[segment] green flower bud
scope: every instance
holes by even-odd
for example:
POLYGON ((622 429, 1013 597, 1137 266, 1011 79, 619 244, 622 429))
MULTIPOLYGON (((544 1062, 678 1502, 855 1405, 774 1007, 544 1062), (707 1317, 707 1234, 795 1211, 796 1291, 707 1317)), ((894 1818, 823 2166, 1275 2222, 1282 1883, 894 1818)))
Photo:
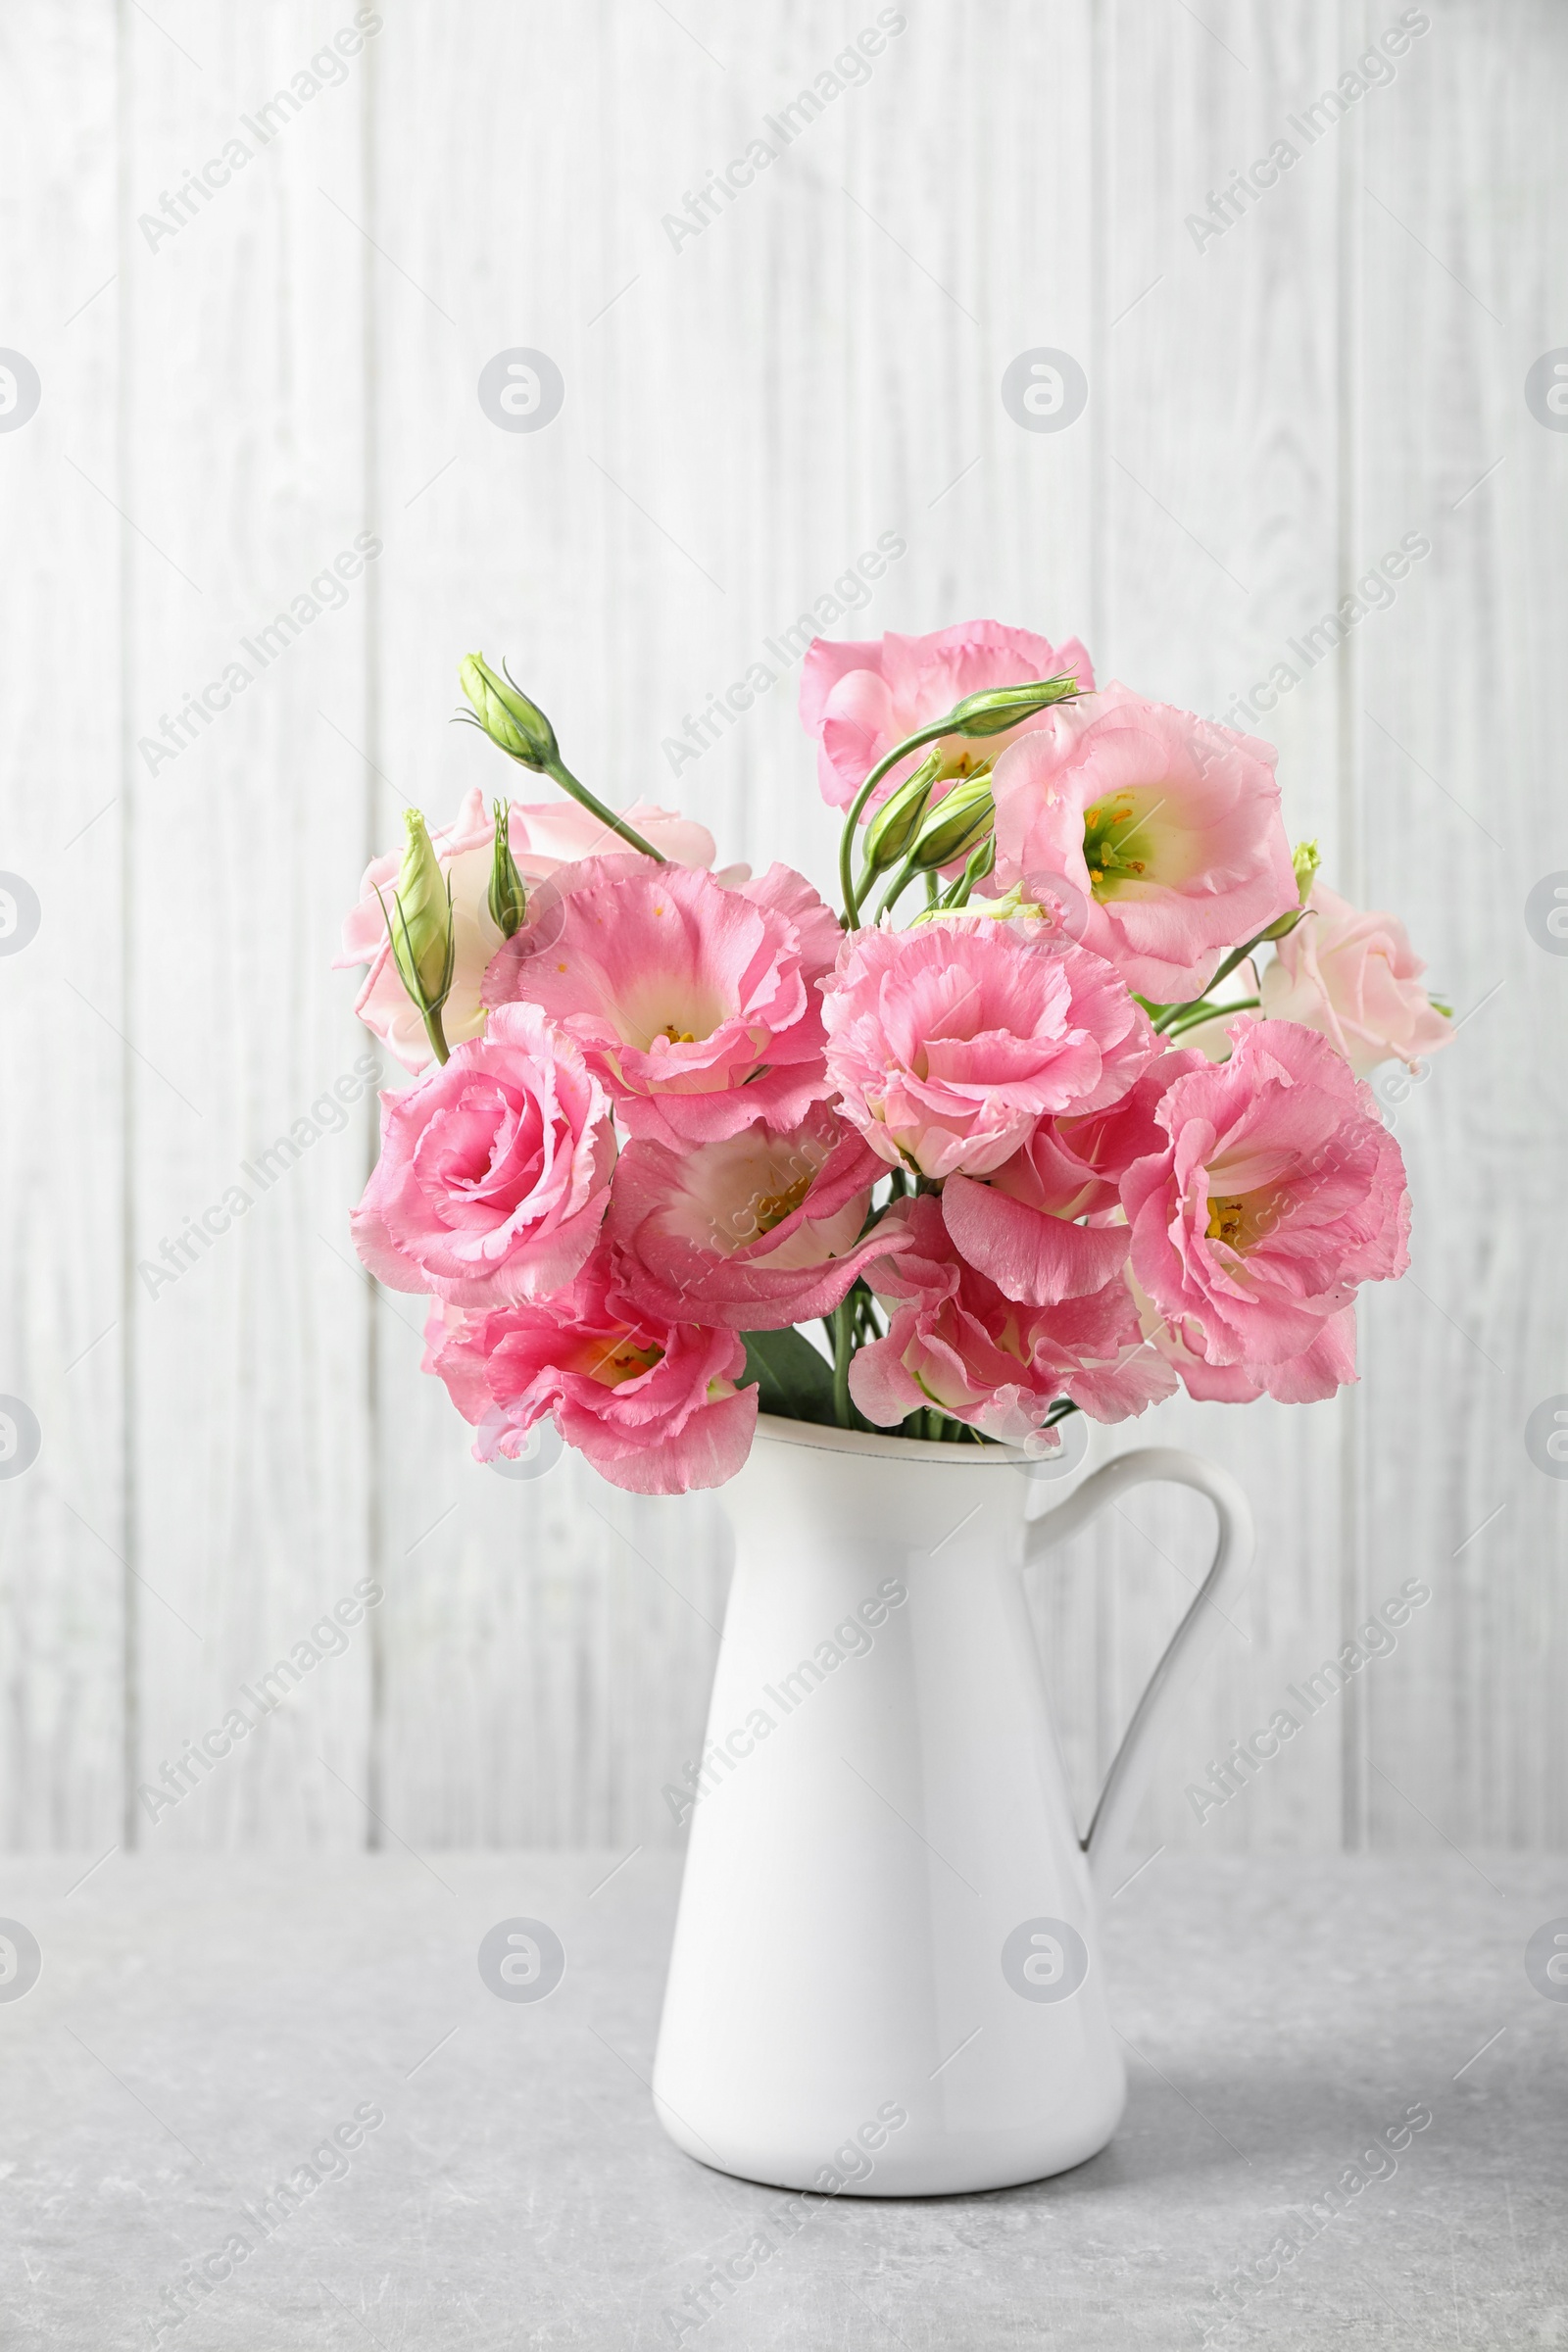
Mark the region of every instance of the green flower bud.
POLYGON ((1294 851, 1293 863, 1299 903, 1298 907, 1282 916, 1262 934, 1263 940, 1274 941, 1284 937, 1296 928, 1302 918, 1321 860, 1317 843, 1313 841, 1298 843, 1294 851))
POLYGON ((526 893, 510 846, 510 812, 506 803, 498 800, 492 805, 495 827, 492 868, 488 898, 488 908, 492 919, 505 938, 512 938, 523 922, 526 910, 526 893))
POLYGON ((466 657, 459 666, 460 682, 482 729, 499 748, 523 764, 539 772, 550 772, 559 762, 559 747, 549 720, 509 679, 498 678, 480 655, 466 657))
POLYGON ((968 857, 991 829, 996 811, 988 775, 962 779, 923 820, 906 855, 917 868, 931 871, 968 857))
POLYGON ((413 1002, 425 1017, 438 1012, 451 987, 455 950, 450 886, 438 862, 420 810, 405 811, 406 843, 403 861, 394 892, 394 907, 388 919, 395 964, 413 1002))
POLYGON ((1020 683, 978 693, 958 703, 952 715, 953 731, 968 736, 981 737, 1004 732, 1054 704, 1076 697, 1076 679, 1068 674, 1049 680, 1020 683))
POLYGON ((868 878, 902 861, 925 811, 941 763, 940 753, 933 751, 919 768, 897 789, 864 827, 863 846, 868 878))

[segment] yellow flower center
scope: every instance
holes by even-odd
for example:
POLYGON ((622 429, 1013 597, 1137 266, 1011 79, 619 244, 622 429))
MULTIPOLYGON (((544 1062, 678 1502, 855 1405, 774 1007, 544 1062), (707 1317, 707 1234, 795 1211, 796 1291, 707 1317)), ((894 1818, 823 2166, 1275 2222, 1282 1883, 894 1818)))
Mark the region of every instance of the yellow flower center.
POLYGON ((1221 1242, 1231 1249, 1239 1250, 1244 1245, 1244 1229, 1246 1221, 1246 1200, 1241 1197, 1210 1199, 1205 1238, 1221 1242))
POLYGON ((590 1375, 606 1387, 613 1388, 652 1369, 662 1358, 664 1350, 656 1345, 638 1348, 629 1336, 626 1340, 599 1356, 589 1368, 590 1375))
POLYGON ((1139 838, 1148 816, 1138 812, 1134 792, 1123 789, 1108 800, 1094 804, 1085 811, 1084 854, 1094 895, 1098 901, 1111 896, 1116 884, 1143 880, 1149 863, 1147 839, 1139 838))
POLYGON ((801 1205, 812 1183, 812 1173, 808 1170, 791 1185, 778 1193, 756 1197, 752 1204, 756 1219, 756 1229, 759 1234, 769 1233, 801 1205))

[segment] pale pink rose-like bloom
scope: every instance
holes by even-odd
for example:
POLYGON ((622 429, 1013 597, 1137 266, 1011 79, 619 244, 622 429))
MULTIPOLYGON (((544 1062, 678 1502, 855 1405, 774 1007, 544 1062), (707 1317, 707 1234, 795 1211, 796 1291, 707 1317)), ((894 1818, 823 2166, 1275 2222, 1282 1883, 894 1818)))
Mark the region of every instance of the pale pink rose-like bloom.
MULTIPOLYGON (((488 963, 504 941, 488 910, 494 827, 488 800, 476 785, 467 793, 455 822, 431 834, 432 848, 452 886, 455 960, 452 988, 441 1015, 449 1048, 480 1034, 485 1024, 480 989, 488 963)), ((435 1060, 422 1020, 404 987, 391 954, 387 926, 403 854, 395 851, 372 861, 365 873, 360 901, 345 920, 342 952, 333 968, 369 964, 355 1008, 360 1017, 410 1070, 421 1071, 435 1060)), ((617 838, 576 802, 536 805, 510 804, 509 839, 521 878, 531 889, 564 865, 592 856, 617 838)), ((639 801, 624 811, 626 820, 666 857, 683 866, 710 867, 715 853, 712 837, 704 826, 639 801)))
POLYGON ((1134 1161, 1163 1148, 1167 1138, 1153 1115, 1165 1089, 1180 1075, 1204 1066, 1202 1055, 1177 1048, 1157 1054, 1114 1103, 1086 1115, 1042 1120, 1022 1147, 989 1178, 954 1176, 944 1186, 941 1200, 945 1222, 959 1254, 1014 1300, 1044 1305, 1096 1292, 1123 1268, 1131 1236, 1120 1210, 1120 1182, 1134 1161))
POLYGON ((736 1387, 745 1367, 745 1347, 739 1333, 655 1317, 635 1303, 622 1289, 614 1253, 606 1246, 592 1257, 569 1289, 546 1300, 479 1313, 437 1305, 427 1323, 423 1368, 442 1377, 457 1407, 479 1432, 473 1449, 476 1459, 516 1458, 532 1426, 550 1414, 561 1434, 611 1484, 644 1494, 670 1494, 720 1485, 740 1469, 751 1447, 758 1410, 758 1389, 736 1387))
POLYGON ((653 1141, 629 1144, 616 1169, 607 1233, 619 1247, 627 1296, 661 1313, 747 1330, 778 1329, 827 1315, 838 1305, 866 1262, 890 1247, 880 1227, 860 1239, 872 1189, 885 1167, 857 1130, 819 1102, 795 1129, 775 1133, 760 1122, 728 1139, 672 1149, 653 1141))
POLYGON ((361 1259, 377 1279, 395 1290, 431 1292, 455 1304, 478 1308, 543 1297, 569 1284, 595 1246, 609 1201, 615 1144, 612 1106, 572 1040, 556 1034, 532 1004, 498 1010, 485 1037, 462 1046, 412 1088, 381 1095, 382 1134, 380 1155, 351 1223, 361 1259))
POLYGON ((1276 957, 1263 974, 1260 1005, 1265 1016, 1294 1020, 1328 1037, 1361 1079, 1386 1060, 1397 1058, 1413 1069, 1420 1058, 1449 1042, 1453 1024, 1432 1004, 1419 979, 1426 967, 1412 950, 1403 924, 1390 912, 1362 912, 1315 881, 1303 919, 1276 945, 1276 957))
POLYGON ((956 1254, 934 1198, 896 1201, 883 1224, 909 1228, 909 1246, 869 1269, 868 1278, 890 1314, 889 1333, 858 1349, 850 1362, 850 1387, 855 1402, 867 1419, 883 1427, 899 1424, 911 1410, 931 1404, 990 1437, 1039 1454, 1056 1450, 1060 1440, 1043 1428, 1052 1404, 1067 1396, 1093 1418, 1114 1422, 1174 1392, 1175 1380, 1158 1353, 1145 1343, 1130 1292, 1117 1272, 1096 1293, 1041 1307, 1018 1304, 956 1254))
POLYGON ((524 927, 496 954, 483 987, 487 1004, 526 998, 579 1042, 630 1134, 675 1147, 733 1136, 759 1119, 780 1129, 797 1125, 811 1102, 826 1096, 821 1001, 816 983, 831 966, 842 936, 835 916, 804 878, 781 863, 732 889, 704 871, 651 867, 643 858, 606 857, 562 868, 531 904, 524 927))
MULTIPOLYGON (((870 770, 898 742, 935 721, 971 694, 1002 686, 1073 674, 1082 693, 1094 687, 1093 668, 1086 651, 1075 637, 1056 647, 1030 632, 978 618, 919 638, 888 633, 879 640, 838 643, 816 638, 808 648, 801 674, 800 712, 804 728, 817 741, 819 789, 831 807, 849 807, 870 770)), ((1040 721, 1034 717, 1004 734, 979 740, 970 750, 971 761, 992 754, 1040 721)), ((919 752, 890 774, 870 804, 876 808, 924 755, 919 752)))
POLYGON ((1039 725, 1002 753, 995 769, 996 892, 1061 874, 1081 899, 1077 936, 1117 967, 1130 989, 1160 1003, 1184 1002, 1200 995, 1225 955, 1299 903, 1291 851, 1281 817, 1273 747, 1169 706, 1152 704, 1115 682, 1092 697, 1046 711, 1039 725))
POLYGON ((1154 1114, 1168 1141, 1162 1150, 1134 1163, 1121 1184, 1121 1198, 1132 1232, 1129 1265, 1144 1295, 1187 1354, 1205 1365, 1197 1378, 1180 1366, 1195 1395, 1234 1394, 1213 1372, 1237 1367, 1268 1393, 1295 1402, 1327 1396, 1354 1376, 1353 1298, 1361 1282, 1396 1277, 1406 1268, 1409 1202, 1399 1148, 1376 1115, 1372 1097, 1326 1039, 1293 1022, 1243 1017, 1234 1024, 1231 1060, 1179 1077, 1163 1096, 1154 1114))
POLYGON ((1010 1158, 1044 1116, 1089 1112, 1118 1099, 1158 1048, 1147 1017, 1108 963, 1039 925, 954 916, 904 931, 866 930, 846 939, 824 997, 828 1075, 845 1110, 883 1160, 937 1178, 989 1174, 1010 1158))

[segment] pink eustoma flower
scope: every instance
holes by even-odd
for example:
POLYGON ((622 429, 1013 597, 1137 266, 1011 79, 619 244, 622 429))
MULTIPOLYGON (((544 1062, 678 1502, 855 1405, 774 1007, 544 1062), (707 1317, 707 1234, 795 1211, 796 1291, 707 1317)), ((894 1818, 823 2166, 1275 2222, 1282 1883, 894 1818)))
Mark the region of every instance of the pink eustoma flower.
POLYGON ((1053 1404, 1066 1396, 1097 1420, 1119 1421, 1175 1390, 1175 1380, 1156 1350, 1145 1344, 1131 1293, 1117 1272, 1095 1293, 1042 1308, 1020 1304, 957 1256, 935 1200, 928 1197, 895 1203, 884 1224, 908 1227, 908 1247, 870 1269, 867 1277, 890 1313, 890 1332, 857 1351, 850 1364, 850 1391, 861 1414, 881 1427, 894 1426, 916 1408, 932 1404, 989 1437, 1040 1453, 1056 1450, 1059 1443, 1044 1426, 1053 1404))
MULTIPOLYGON (((479 1034, 485 1025, 481 987, 487 965, 504 941, 488 910, 494 826, 489 806, 478 787, 470 789, 454 823, 431 834, 432 847, 451 883, 455 941, 454 981, 441 1017, 447 1042, 453 1047, 479 1034)), ((355 1010, 410 1070, 423 1071, 434 1059, 421 1017, 408 996, 391 956, 386 923, 403 856, 400 850, 373 860, 364 876, 361 899, 344 923, 343 951, 333 968, 369 964, 355 1010)), ((589 858, 616 837, 579 804, 570 801, 533 806, 510 805, 509 841, 524 885, 539 885, 565 863, 589 858)), ((690 867, 710 867, 715 853, 712 837, 704 826, 638 801, 624 812, 628 821, 670 859, 690 867)))
POLYGON ((949 1232, 961 1256, 1015 1300, 1045 1305, 1095 1292, 1122 1269, 1131 1235, 1120 1213, 1120 1182, 1134 1161, 1162 1148, 1167 1138, 1153 1115, 1165 1089, 1184 1072, 1205 1066, 1201 1054, 1174 1048, 1156 1055, 1113 1104, 1085 1115, 1042 1120, 1018 1152, 988 1178, 951 1177, 942 1190, 942 1209, 949 1232))
POLYGON ((381 1095, 382 1138, 379 1158, 351 1223, 361 1258, 391 1289, 431 1292, 460 1306, 484 1307, 536 1298, 569 1284, 596 1244, 608 1203, 615 1145, 611 1104, 573 1041, 555 1033, 535 1005, 500 1007, 485 1037, 462 1046, 414 1087, 381 1095))
POLYGON ((436 1307, 427 1323, 424 1368, 441 1376, 461 1413, 479 1430, 473 1450, 477 1459, 516 1458, 532 1426, 550 1413, 563 1437, 611 1484, 644 1494, 671 1494, 722 1484, 744 1464, 755 1432, 759 1391, 736 1386, 745 1366, 745 1346, 738 1333, 652 1316, 623 1290, 614 1254, 607 1246, 595 1254, 569 1289, 547 1300, 482 1313, 436 1307))
POLYGON ((996 891, 1063 875, 1079 899, 1076 937, 1114 963, 1130 988, 1157 1002, 1184 1002, 1200 995, 1225 955, 1298 904, 1291 852, 1281 818, 1272 746, 1112 685, 1083 701, 1049 710, 1035 728, 1003 752, 995 766, 996 891))
POLYGON ((731 889, 710 874, 617 856, 564 867, 531 903, 528 922, 495 956, 483 987, 487 1004, 531 1000, 579 1042, 631 1135, 675 1147, 732 1137, 760 1118, 773 1128, 792 1128, 826 1094, 819 978, 831 967, 841 935, 835 916, 802 876, 780 863, 731 889))
POLYGON ((1314 884, 1304 918, 1277 944, 1275 960, 1265 969, 1260 993, 1263 1015, 1293 1020, 1327 1036, 1362 1079, 1386 1060, 1397 1058, 1413 1069, 1420 1058, 1446 1044, 1453 1034, 1451 1022, 1433 1005, 1419 980, 1426 967, 1412 950, 1403 924, 1391 912, 1360 912, 1318 882, 1314 884))
MULTIPOLYGON (((1267 1394, 1286 1403, 1321 1400, 1356 1378, 1356 1330, 1353 1304, 1327 1318, 1310 1348, 1281 1363, 1250 1368, 1246 1363, 1212 1364, 1188 1345, 1183 1326, 1166 1321, 1142 1291, 1129 1267, 1128 1280, 1146 1336, 1177 1375, 1194 1399, 1244 1404, 1267 1394)), ((1190 1327, 1193 1340, 1201 1342, 1196 1325, 1190 1327)))
MULTIPOLYGON (((1378 1118, 1371 1094, 1324 1038, 1293 1022, 1243 1018, 1234 1025, 1232 1058, 1176 1079, 1154 1112, 1167 1140, 1161 1150, 1135 1162, 1121 1183, 1122 1201, 1132 1232, 1129 1265, 1142 1291, 1188 1354, 1212 1370, 1236 1367, 1274 1396, 1296 1402, 1327 1396, 1354 1376, 1351 1303, 1360 1283, 1404 1272, 1410 1205, 1398 1147, 1378 1118)), ((1196 1395, 1217 1393, 1187 1376, 1196 1395)))
POLYGON ((732 1138, 674 1151, 657 1142, 632 1142, 617 1164, 607 1231, 620 1247, 628 1296, 661 1313, 748 1330, 777 1329, 832 1313, 867 1261, 890 1247, 880 1227, 860 1239, 872 1189, 885 1167, 858 1131, 822 1102, 795 1129, 776 1133, 760 1122, 732 1138))
MULTIPOLYGON (((1055 646, 1030 632, 978 618, 919 638, 888 633, 877 641, 837 643, 817 638, 808 648, 803 667, 799 710, 805 730, 817 740, 819 787, 830 806, 847 808, 877 761, 908 735, 939 719, 967 696, 989 689, 1071 674, 1085 693, 1095 684, 1089 656, 1076 637, 1055 646)), ((894 769, 871 803, 876 807, 923 755, 894 769)), ((1040 722, 1032 717, 1016 729, 984 740, 990 754, 1040 722)))
POLYGON ((1014 1154, 1044 1116, 1089 1112, 1118 1099, 1158 1048, 1149 1022, 1109 964, 1041 925, 955 916, 903 931, 861 931, 845 942, 824 998, 828 1074, 845 1109, 882 1159, 936 1178, 990 1174, 1014 1154))

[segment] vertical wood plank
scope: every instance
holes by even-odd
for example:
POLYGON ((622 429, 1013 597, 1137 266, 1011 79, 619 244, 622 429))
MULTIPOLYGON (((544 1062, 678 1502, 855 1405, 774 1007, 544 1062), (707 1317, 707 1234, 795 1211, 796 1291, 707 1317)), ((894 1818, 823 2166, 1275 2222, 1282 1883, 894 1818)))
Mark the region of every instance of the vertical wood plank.
POLYGON ((0 1164, 0 1392, 34 1416, 38 1451, 24 1417, 6 1404, 0 1435, 0 1847, 103 1849, 119 1836, 123 1680, 122 1182, 119 1149, 125 1070, 119 880, 122 837, 117 397, 121 292, 116 281, 117 69, 114 9, 21 5, 0 23, 0 231, 8 261, 1 342, 37 372, 35 412, 24 367, 0 363, 0 540, 4 547, 5 695, 0 703, 0 1073, 7 1144, 0 1164))
POLYGON ((364 1292, 343 1266, 343 1214, 360 1179, 363 1085, 349 981, 327 969, 364 857, 358 755, 364 622, 359 242, 344 246, 334 202, 354 211, 364 49, 344 59, 305 5, 236 15, 195 0, 186 8, 125 17, 133 124, 128 198, 139 219, 212 157, 230 160, 170 236, 130 236, 125 294, 134 318, 127 418, 132 732, 151 743, 170 714, 177 755, 132 760, 128 1031, 137 1059, 133 1121, 136 1558, 151 1588, 140 1608, 140 1785, 185 1760, 190 1788, 140 1825, 150 1843, 363 1844, 368 1645, 365 1622, 334 1632, 330 1612, 367 1573, 364 1292), (222 1754, 226 1714, 256 1726, 222 1754))

